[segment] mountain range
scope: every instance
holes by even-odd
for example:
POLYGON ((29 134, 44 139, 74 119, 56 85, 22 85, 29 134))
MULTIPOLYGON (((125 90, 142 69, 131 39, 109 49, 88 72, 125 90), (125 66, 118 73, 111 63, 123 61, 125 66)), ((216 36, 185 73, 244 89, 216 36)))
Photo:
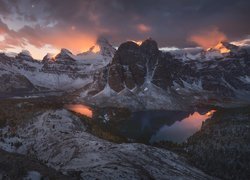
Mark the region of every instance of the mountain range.
POLYGON ((100 38, 95 46, 91 47, 89 51, 76 55, 65 49, 61 49, 61 52, 55 56, 48 54, 41 61, 33 59, 28 51, 23 51, 13 57, 3 53, 0 54, 0 91, 3 97, 11 95, 34 94, 38 92, 62 91, 68 93, 73 93, 77 94, 76 101, 93 103, 100 106, 112 106, 127 107, 135 109, 164 109, 179 110, 188 109, 197 106, 211 105, 225 107, 231 107, 244 106, 250 104, 250 48, 246 46, 238 46, 225 42, 221 42, 214 47, 204 50, 200 48, 189 48, 166 52, 158 49, 157 42, 149 38, 139 45, 134 42, 130 41, 121 44, 117 50, 104 38, 100 38), (97 52, 93 51, 96 47, 100 50, 97 52))
MULTIPOLYGON (((62 49, 60 53, 56 55, 47 54, 42 60, 33 59, 30 53, 25 50, 18 54, 0 53, 0 177, 9 177, 13 179, 34 176, 55 179, 114 179, 211 179, 249 179, 249 140, 250 70, 250 48, 246 46, 236 46, 227 42, 220 42, 214 47, 205 50, 201 48, 187 48, 170 51, 159 50, 157 42, 151 39, 147 39, 140 44, 130 41, 121 44, 118 48, 114 48, 106 39, 101 38, 89 51, 75 55, 67 49, 62 49), (139 143, 148 140, 164 127, 177 123, 200 113, 210 119, 203 121, 201 129, 191 136, 181 144, 165 141, 149 145, 139 143), (91 111, 90 117, 80 115, 77 111, 73 111, 67 106, 81 104, 84 111, 91 111), (126 126, 130 131, 126 135, 126 126), (155 111, 156 115, 149 113, 155 111)), ((199 118, 195 117, 194 122, 199 118)))

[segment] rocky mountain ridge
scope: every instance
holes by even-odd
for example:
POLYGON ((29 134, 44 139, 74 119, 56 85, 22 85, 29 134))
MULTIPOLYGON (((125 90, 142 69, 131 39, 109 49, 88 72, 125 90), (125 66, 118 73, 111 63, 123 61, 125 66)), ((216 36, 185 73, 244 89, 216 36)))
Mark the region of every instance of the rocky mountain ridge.
POLYGON ((199 50, 192 54, 184 51, 180 52, 164 52, 159 50, 157 44, 154 40, 150 39, 145 40, 141 45, 129 41, 120 45, 117 51, 104 39, 98 39, 100 52, 93 52, 94 47, 87 52, 76 55, 63 48, 57 56, 46 55, 43 61, 37 61, 32 58, 28 52, 23 52, 14 57, 9 57, 4 54, 0 54, 0 65, 2 81, 6 81, 9 87, 7 91, 5 87, 0 88, 2 92, 12 92, 16 91, 13 87, 21 87, 16 90, 39 91, 40 87, 49 90, 58 90, 72 92, 77 90, 78 94, 78 101, 87 101, 102 106, 115 106, 128 107, 138 109, 186 109, 194 106, 207 105, 212 105, 226 107, 244 106, 250 104, 250 53, 248 49, 223 42, 208 50, 199 50), (15 79, 22 79, 24 81, 16 81, 15 79), (14 73, 17 77, 12 77, 14 73), (220 50, 224 50, 223 54, 220 50))
POLYGON ((219 50, 211 49, 207 51, 202 51, 196 54, 196 59, 185 60, 177 56, 173 53, 159 51, 156 42, 149 38, 140 45, 133 42, 127 42, 122 44, 118 49, 112 61, 99 75, 94 81, 88 89, 88 93, 84 92, 82 95, 101 104, 104 102, 124 106, 133 106, 133 108, 140 106, 146 109, 182 109, 188 106, 206 105, 229 106, 235 106, 249 104, 250 96, 250 86, 249 75, 250 69, 249 52, 243 48, 237 47, 233 45, 224 43, 230 50, 225 53, 220 53, 219 50))
POLYGON ((63 91, 74 90, 82 87, 87 84, 91 82, 92 77, 96 70, 100 69, 106 65, 107 61, 111 61, 113 55, 115 50, 108 42, 103 40, 98 40, 101 42, 96 46, 100 46, 101 51, 95 53, 93 52, 86 54, 77 55, 73 55, 70 51, 66 49, 62 49, 60 53, 55 56, 55 57, 50 54, 48 54, 40 61, 33 59, 28 51, 23 51, 15 56, 11 57, 3 53, 0 54, 0 71, 1 81, 6 82, 10 88, 6 89, 4 86, 0 86, 0 91, 4 93, 16 93, 15 89, 21 90, 25 92, 34 92, 37 88, 35 87, 42 87, 47 90, 59 90, 63 91), (20 78, 24 80, 15 80, 15 76, 22 77, 20 78), (35 88, 31 88, 30 84, 32 84, 35 88), (28 85, 22 85, 26 83, 28 85))

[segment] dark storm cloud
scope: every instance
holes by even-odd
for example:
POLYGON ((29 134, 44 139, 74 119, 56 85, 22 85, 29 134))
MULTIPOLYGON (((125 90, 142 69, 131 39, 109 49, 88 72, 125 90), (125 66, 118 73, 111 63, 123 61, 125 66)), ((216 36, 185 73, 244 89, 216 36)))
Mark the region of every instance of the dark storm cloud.
MULTIPOLYGON (((61 31, 70 27, 82 33, 93 33, 97 35, 104 35, 111 39, 116 45, 121 42, 130 39, 140 40, 149 37, 156 39, 161 46, 178 46, 180 47, 194 45, 189 40, 191 36, 197 34, 215 29, 225 34, 231 40, 241 39, 250 34, 250 24, 248 23, 250 15, 250 0, 169 0, 72 0, 11 0, 13 1, 0 0, 0 15, 6 16, 9 12, 9 18, 15 15, 20 18, 25 20, 31 24, 35 23, 41 26, 41 34, 43 30, 48 34, 47 26, 54 31, 61 31)), ((33 32, 39 40, 39 34, 33 32)), ((25 34, 24 29, 22 29, 22 34, 25 34)), ((35 42, 35 37, 31 39, 35 42)))

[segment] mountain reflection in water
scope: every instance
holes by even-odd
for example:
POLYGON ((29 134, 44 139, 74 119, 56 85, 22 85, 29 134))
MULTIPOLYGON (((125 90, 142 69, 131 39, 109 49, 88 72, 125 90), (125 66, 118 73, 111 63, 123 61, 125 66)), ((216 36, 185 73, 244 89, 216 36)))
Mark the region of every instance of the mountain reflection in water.
POLYGON ((151 137, 150 142, 155 142, 163 140, 172 141, 179 143, 184 142, 187 138, 191 136, 201 128, 202 122, 203 122, 213 115, 213 114, 215 111, 216 110, 212 110, 203 115, 197 112, 195 112, 192 114, 191 114, 186 118, 180 121, 176 121, 173 125, 169 126, 165 125, 162 127, 151 137))
POLYGON ((87 105, 77 104, 68 104, 70 105, 65 105, 65 108, 69 110, 80 114, 88 117, 92 118, 93 114, 93 113, 90 107, 86 106, 87 105))
POLYGON ((212 116, 215 111, 216 110, 212 110, 204 113, 194 112, 194 113, 179 111, 153 111, 137 112, 133 113, 132 117, 129 121, 124 121, 120 127, 120 134, 131 139, 141 142, 148 143, 152 143, 160 141, 170 141, 178 143, 184 142, 187 138, 191 136, 201 128, 202 122, 206 120, 212 116))
MULTIPOLYGON (((196 132, 201 128, 203 122, 212 116, 215 110, 206 111, 200 112, 196 112, 176 111, 154 110, 150 110, 146 111, 132 112, 130 116, 120 121, 113 126, 108 125, 113 123, 111 119, 109 122, 105 122, 107 126, 101 128, 107 128, 106 130, 114 133, 119 136, 126 137, 127 139, 131 139, 137 142, 148 143, 152 143, 162 141, 170 141, 178 143, 181 143, 185 141, 196 132)), ((69 104, 64 107, 69 110, 91 118, 100 117, 101 114, 97 113, 93 114, 94 113, 91 108, 83 104, 69 104)), ((116 112, 116 108, 109 108, 102 111, 106 118, 109 118, 107 112, 111 110, 116 112)), ((116 122, 120 117, 115 115, 113 118, 116 122)), ((116 114, 115 112, 111 114, 116 114)))

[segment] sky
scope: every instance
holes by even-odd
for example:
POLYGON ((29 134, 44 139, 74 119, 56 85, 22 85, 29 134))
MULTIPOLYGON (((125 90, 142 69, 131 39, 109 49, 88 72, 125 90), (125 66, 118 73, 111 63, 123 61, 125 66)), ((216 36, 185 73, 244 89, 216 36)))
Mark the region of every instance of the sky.
POLYGON ((154 39, 158 42, 159 47, 177 47, 179 48, 200 46, 204 48, 208 48, 215 45, 220 41, 226 41, 250 42, 250 1, 248 0, 0 0, 0 50, 18 52, 24 49, 28 49, 35 58, 40 59, 48 52, 53 53, 59 52, 61 48, 66 48, 70 50, 74 53, 79 53, 87 50, 94 45, 98 37, 106 37, 114 46, 118 46, 123 42, 130 40, 141 41, 150 37, 154 39))

